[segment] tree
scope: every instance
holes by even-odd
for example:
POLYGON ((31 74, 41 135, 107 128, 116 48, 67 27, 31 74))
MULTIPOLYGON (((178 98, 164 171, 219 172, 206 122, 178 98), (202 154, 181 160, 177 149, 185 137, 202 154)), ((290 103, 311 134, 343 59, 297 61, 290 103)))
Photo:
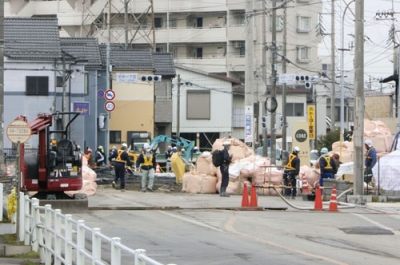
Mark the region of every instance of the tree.
MULTIPOLYGON (((320 150, 324 147, 328 148, 329 151, 333 150, 332 149, 332 145, 335 141, 336 142, 340 141, 340 131, 338 128, 338 130, 326 132, 328 134, 319 136, 317 140, 317 149, 320 150)), ((348 135, 348 130, 344 130, 344 135, 348 135)), ((344 138, 343 141, 345 140, 344 138)))

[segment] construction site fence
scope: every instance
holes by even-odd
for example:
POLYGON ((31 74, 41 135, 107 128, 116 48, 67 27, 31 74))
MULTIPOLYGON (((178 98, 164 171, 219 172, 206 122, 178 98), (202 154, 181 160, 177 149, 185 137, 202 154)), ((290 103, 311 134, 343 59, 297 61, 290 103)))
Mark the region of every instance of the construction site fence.
MULTIPOLYGON (((29 197, 21 192, 19 195, 17 210, 20 212, 13 215, 19 216, 19 218, 14 217, 18 240, 26 245, 30 245, 33 251, 39 253, 41 264, 50 265, 84 265, 89 263, 99 265, 120 265, 124 264, 141 265, 164 265, 148 256, 145 249, 132 249, 121 243, 121 238, 117 237, 109 237, 103 234, 100 228, 92 228, 86 225, 84 220, 74 220, 71 214, 62 214, 61 209, 52 209, 51 205, 39 206, 39 199, 29 197)), ((4 193, 1 186, 1 194, 4 193)))

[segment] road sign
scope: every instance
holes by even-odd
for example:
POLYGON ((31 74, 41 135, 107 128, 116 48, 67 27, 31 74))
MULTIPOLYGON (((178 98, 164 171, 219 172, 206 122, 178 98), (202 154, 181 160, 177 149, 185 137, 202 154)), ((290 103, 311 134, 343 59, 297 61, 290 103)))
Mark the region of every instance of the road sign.
POLYGON ((90 102, 73 102, 73 111, 76 112, 80 112, 81 114, 81 116, 90 116, 90 102))
POLYGON ((103 92, 105 91, 100 89, 98 90, 97 91, 97 96, 101 98, 102 97, 104 97, 105 92, 103 92))
POLYGON ((279 82, 280 84, 287 83, 295 83, 296 81, 295 79, 296 75, 294 74, 280 74, 279 77, 279 82))
POLYGON ((302 129, 300 129, 296 131, 295 135, 295 139, 299 142, 304 142, 306 141, 308 137, 308 133, 304 130, 302 129))
POLYGON ((8 139, 12 142, 15 143, 23 143, 27 142, 30 138, 31 134, 31 129, 29 125, 26 121, 20 120, 15 120, 9 124, 6 131, 8 139))
POLYGON ((308 117, 309 135, 309 139, 315 139, 315 106, 308 106, 308 117))
POLYGON ((114 102, 110 101, 106 101, 104 107, 106 111, 111 112, 115 109, 115 106, 114 102))
POLYGON ((108 100, 113 100, 115 97, 115 92, 112 90, 107 90, 105 93, 104 97, 108 100))

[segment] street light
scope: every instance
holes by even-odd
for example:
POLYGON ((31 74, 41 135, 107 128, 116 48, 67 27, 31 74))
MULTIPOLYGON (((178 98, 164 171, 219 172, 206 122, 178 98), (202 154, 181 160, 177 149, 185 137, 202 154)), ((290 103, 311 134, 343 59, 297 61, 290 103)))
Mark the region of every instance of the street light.
POLYGON ((349 51, 349 49, 344 49, 344 21, 346 12, 350 4, 354 2, 356 0, 351 0, 346 6, 343 12, 341 24, 341 60, 340 64, 341 70, 341 83, 340 104, 340 131, 341 129, 340 138, 340 157, 342 160, 342 145, 344 134, 344 52, 345 50, 349 51))

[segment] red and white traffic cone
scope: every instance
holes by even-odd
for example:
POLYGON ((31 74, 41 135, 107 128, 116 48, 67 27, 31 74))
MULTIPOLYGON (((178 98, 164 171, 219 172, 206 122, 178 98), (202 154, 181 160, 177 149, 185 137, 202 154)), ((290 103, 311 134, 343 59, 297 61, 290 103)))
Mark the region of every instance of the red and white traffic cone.
POLYGON ((332 188, 331 199, 330 197, 329 211, 338 211, 337 197, 336 184, 333 184, 332 188))

